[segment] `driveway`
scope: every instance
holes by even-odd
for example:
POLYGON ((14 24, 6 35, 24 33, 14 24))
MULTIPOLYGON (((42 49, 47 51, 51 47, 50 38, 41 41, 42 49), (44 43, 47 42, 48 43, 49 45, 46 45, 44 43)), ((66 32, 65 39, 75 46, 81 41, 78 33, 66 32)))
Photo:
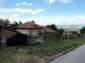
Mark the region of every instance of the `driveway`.
POLYGON ((85 63, 85 44, 82 45, 74 50, 68 53, 57 58, 50 62, 51 63, 85 63))

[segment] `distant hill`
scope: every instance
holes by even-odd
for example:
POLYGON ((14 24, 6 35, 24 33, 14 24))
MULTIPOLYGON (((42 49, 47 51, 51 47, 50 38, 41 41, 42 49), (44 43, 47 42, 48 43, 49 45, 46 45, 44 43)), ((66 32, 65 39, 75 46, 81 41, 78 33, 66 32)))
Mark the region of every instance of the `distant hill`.
POLYGON ((69 29, 80 29, 85 26, 85 25, 57 25, 56 24, 57 28, 69 29))

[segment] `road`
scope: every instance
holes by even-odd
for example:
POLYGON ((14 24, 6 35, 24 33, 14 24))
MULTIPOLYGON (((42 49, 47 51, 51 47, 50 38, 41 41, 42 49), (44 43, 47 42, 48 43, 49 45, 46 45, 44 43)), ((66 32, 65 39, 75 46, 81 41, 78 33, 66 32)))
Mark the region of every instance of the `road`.
POLYGON ((85 44, 82 45, 74 50, 68 53, 57 58, 50 62, 51 63, 85 63, 85 44))

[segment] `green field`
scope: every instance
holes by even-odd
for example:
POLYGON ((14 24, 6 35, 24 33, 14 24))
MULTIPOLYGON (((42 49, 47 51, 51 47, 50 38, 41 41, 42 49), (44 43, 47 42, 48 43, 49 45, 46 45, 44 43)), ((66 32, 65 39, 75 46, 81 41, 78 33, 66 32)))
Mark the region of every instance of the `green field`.
POLYGON ((58 40, 54 42, 52 40, 48 40, 48 41, 42 44, 38 44, 25 46, 16 46, 4 48, 0 48, 0 63, 36 63, 34 62, 38 63, 42 63, 40 62, 44 60, 43 59, 49 56, 51 56, 57 54, 70 48, 74 46, 77 46, 85 43, 85 38, 77 38, 79 39, 74 39, 62 40, 58 40))

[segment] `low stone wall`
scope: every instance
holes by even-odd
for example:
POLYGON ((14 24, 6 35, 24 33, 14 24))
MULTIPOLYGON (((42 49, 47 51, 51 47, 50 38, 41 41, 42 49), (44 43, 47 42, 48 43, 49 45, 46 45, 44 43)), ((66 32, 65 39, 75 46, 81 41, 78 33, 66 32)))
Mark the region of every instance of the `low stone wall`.
POLYGON ((28 41, 30 42, 30 44, 34 44, 34 43, 44 43, 44 36, 31 36, 31 38, 30 39, 28 38, 28 41), (30 41, 29 40, 30 40, 30 41))

